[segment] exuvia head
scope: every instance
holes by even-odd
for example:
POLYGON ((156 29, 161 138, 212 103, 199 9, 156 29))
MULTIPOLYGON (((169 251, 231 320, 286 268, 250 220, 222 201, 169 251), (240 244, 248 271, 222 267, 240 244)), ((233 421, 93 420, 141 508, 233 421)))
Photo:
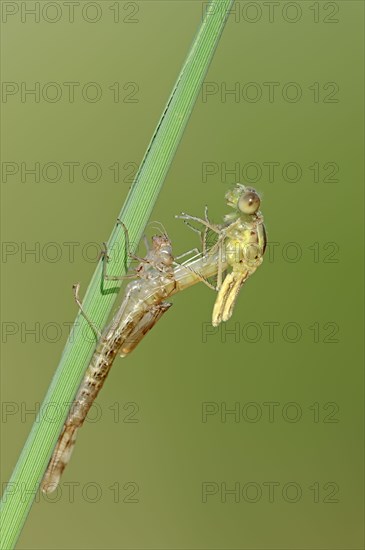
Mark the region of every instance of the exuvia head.
POLYGON ((171 242, 167 235, 163 234, 164 235, 156 235, 152 237, 152 241, 153 249, 156 254, 161 261, 165 266, 172 266, 174 261, 171 242))
POLYGON ((228 206, 237 209, 244 214, 251 215, 255 214, 259 210, 260 206, 260 196, 254 188, 243 185, 244 184, 237 183, 232 190, 228 191, 225 196, 227 201, 228 206))

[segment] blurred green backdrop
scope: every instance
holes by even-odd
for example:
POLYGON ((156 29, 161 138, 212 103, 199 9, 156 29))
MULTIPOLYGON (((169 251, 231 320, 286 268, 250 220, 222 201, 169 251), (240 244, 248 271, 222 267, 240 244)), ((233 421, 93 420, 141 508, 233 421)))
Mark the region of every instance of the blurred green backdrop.
MULTIPOLYGON (((224 193, 233 182, 251 183, 261 191, 270 244, 264 263, 242 291, 231 321, 214 332, 209 322, 215 295, 201 284, 174 298, 174 306, 129 358, 118 359, 84 429, 57 495, 37 498, 18 544, 21 549, 183 549, 363 549, 363 410, 362 337, 363 69, 363 4, 359 2, 236 2, 229 18, 201 93, 151 219, 164 222, 178 254, 197 245, 196 236, 173 216, 182 210, 199 216, 208 203, 212 219, 219 221, 225 212, 224 193)), ((200 2, 82 1, 71 5, 65 2, 2 2, 3 141, 2 146, 2 355, 1 482, 8 480, 55 369, 76 312, 70 285, 79 280, 84 290, 93 272, 97 245, 108 236, 200 22, 204 5, 200 2)), ((45 411, 50 420, 56 409, 45 411)))

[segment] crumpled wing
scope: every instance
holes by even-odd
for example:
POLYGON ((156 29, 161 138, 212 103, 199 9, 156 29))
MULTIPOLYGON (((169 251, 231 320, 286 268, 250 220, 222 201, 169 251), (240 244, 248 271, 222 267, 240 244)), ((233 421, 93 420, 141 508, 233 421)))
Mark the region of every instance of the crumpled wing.
POLYGON ((255 270, 250 270, 249 269, 239 272, 232 272, 226 275, 218 294, 213 310, 212 319, 212 326, 218 326, 223 321, 227 321, 231 316, 240 290, 242 286, 248 278, 255 270))

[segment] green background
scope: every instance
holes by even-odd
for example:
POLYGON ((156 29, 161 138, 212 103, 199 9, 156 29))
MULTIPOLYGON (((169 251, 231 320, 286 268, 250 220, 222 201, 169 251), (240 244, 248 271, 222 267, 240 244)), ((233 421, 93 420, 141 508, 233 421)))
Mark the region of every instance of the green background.
MULTIPOLYGON (((236 180, 256 186, 262 194, 262 207, 271 244, 263 265, 242 291, 231 321, 214 333, 209 322, 215 294, 201 284, 174 298, 174 306, 129 358, 117 360, 92 414, 100 418, 84 426, 55 500, 41 496, 32 509, 20 539, 18 548, 245 549, 354 549, 363 548, 363 421, 362 326, 363 82, 362 76, 363 8, 362 2, 302 2, 280 2, 270 23, 268 8, 255 2, 238 4, 229 18, 205 82, 214 83, 216 94, 198 100, 151 219, 165 223, 177 255, 197 245, 196 236, 173 216, 182 210, 199 216, 208 203, 212 219, 219 221, 226 211, 223 194, 236 180), (299 84, 303 96, 296 102, 285 101, 285 84, 299 84), (216 173, 203 179, 203 163, 214 163, 216 173), (298 163, 302 174, 296 183, 291 170, 286 163, 298 163), (211 403, 215 413, 202 420, 203 403, 211 403), (221 95, 224 88, 243 91, 239 97, 221 95), (247 101, 255 88, 262 91, 261 100, 247 101), (279 83, 270 102, 267 82, 279 83), (267 162, 279 163, 270 182, 267 162), (239 408, 241 415, 223 415, 225 409, 239 408), (268 323, 277 323, 273 339, 269 337, 268 323), (202 498, 206 482, 215 494, 202 498), (235 165, 242 174, 223 173, 235 165), (273 416, 269 416, 269 403, 276 403, 273 416), (309 167, 320 166, 318 179, 309 167), (314 96, 313 83, 318 82, 319 96, 314 96), (224 495, 236 486, 240 493, 224 495), (256 180, 255 166, 262 168, 256 180)), ((2 179, 2 251, 18 246, 19 252, 2 255, 2 420, 1 482, 7 482, 35 417, 26 411, 42 401, 60 357, 75 310, 70 285, 78 280, 85 289, 94 269, 95 245, 108 237, 129 187, 130 164, 140 162, 199 24, 202 12, 201 2, 120 2, 120 22, 114 22, 113 1, 96 2, 103 15, 95 24, 82 19, 81 2, 72 24, 62 1, 62 18, 53 24, 45 19, 56 17, 51 5, 37 24, 30 15, 22 23, 20 11, 2 22, 2 81, 31 85, 58 82, 63 94, 58 102, 22 100, 19 93, 2 100, 3 127, 2 162, 18 163, 19 173, 2 179), (99 181, 90 183, 77 167, 72 183, 65 167, 57 183, 27 176, 22 183, 20 164, 63 162, 96 163, 103 169, 99 181), (84 100, 79 90, 87 82, 98 82, 103 96, 95 103, 84 100), (70 104, 64 82, 81 82, 70 104), (134 104, 125 100, 132 87, 122 90, 129 81, 138 86, 134 104), (108 87, 119 81, 122 99, 116 103, 108 87), (114 182, 110 165, 120 163, 120 182, 114 182), (20 254, 22 250, 39 247, 40 256, 20 254), (40 338, 24 332, 39 323, 40 338), (61 258, 51 262, 55 248, 49 243, 56 243, 61 258), (76 242, 74 258, 69 256, 69 242, 76 242), (48 323, 55 323, 61 332, 57 335, 48 323), (18 333, 7 335, 11 322, 18 333)))

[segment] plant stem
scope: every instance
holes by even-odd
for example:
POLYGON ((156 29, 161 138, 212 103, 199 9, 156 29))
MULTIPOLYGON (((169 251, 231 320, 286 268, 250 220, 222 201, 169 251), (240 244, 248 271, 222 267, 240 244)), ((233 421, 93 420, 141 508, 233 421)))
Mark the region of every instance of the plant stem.
MULTIPOLYGON (((128 228, 131 243, 138 243, 142 235, 194 105, 196 98, 218 42, 233 0, 212 0, 209 6, 159 122, 151 140, 119 217, 128 228)), ((42 412, 49 403, 58 404, 70 403, 74 397, 89 361, 94 347, 92 339, 84 337, 90 330, 82 316, 78 314, 62 355, 60 362, 36 420, 32 428, 3 496, 0 512, 0 549, 7 550, 12 549, 17 541, 65 419, 67 412, 53 423, 48 422, 42 412)), ((101 283, 101 262, 99 262, 86 293, 84 300, 84 308, 97 326, 104 326, 116 298, 120 283, 101 283)), ((108 269, 110 273, 124 275, 126 268, 127 260, 125 252, 124 234, 120 227, 115 226, 108 242, 108 249, 112 251, 108 269), (122 254, 113 253, 113 250, 123 250, 122 254)))

